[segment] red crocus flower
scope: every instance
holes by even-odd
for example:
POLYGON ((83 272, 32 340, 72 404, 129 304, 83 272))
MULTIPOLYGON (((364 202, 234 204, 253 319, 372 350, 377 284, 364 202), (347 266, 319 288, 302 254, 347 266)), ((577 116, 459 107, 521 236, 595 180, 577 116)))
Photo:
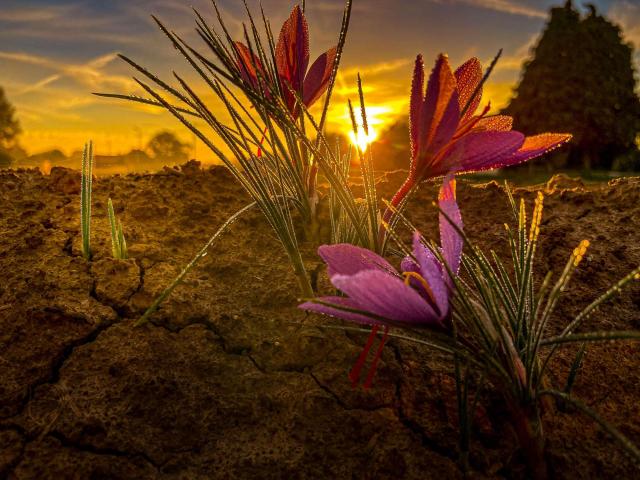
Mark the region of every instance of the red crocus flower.
MULTIPOLYGON (((504 115, 488 116, 489 105, 476 114, 481 101, 483 72, 479 61, 475 57, 469 60, 453 72, 446 55, 441 54, 437 59, 424 93, 424 66, 421 54, 416 57, 411 93, 410 106, 411 163, 408 177, 390 202, 397 207, 415 185, 424 180, 449 174, 484 170, 504 167, 521 163, 547 153, 570 140, 571 134, 546 133, 529 137, 512 129, 512 118, 504 115)), ((384 216, 387 221, 393 213, 388 209, 384 216)))
MULTIPOLYGON (((296 118, 299 114, 299 108, 296 108, 296 97, 290 90, 297 92, 302 99, 305 106, 310 107, 326 91, 334 65, 337 47, 333 47, 318 57, 307 71, 309 60, 309 37, 307 21, 300 7, 296 5, 281 29, 276 47, 276 69, 283 99, 292 115, 296 118)), ((262 77, 262 87, 267 95, 271 95, 271 90, 266 82, 268 78, 264 68, 258 58, 252 54, 247 46, 240 42, 235 42, 237 67, 243 80, 256 90, 260 87, 259 78, 262 77)))

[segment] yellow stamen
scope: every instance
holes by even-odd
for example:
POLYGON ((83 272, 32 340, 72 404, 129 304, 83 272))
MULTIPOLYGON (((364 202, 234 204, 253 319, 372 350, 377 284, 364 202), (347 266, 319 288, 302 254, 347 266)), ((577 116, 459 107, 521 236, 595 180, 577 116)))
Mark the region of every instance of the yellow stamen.
POLYGON ((424 288, 427 293, 434 304, 437 304, 433 293, 425 278, 416 272, 407 271, 402 273, 404 277, 404 281, 405 285, 409 286, 411 278, 416 279, 424 288))
POLYGON ((578 246, 574 249, 573 254, 574 259, 573 266, 576 267, 579 265, 583 258, 586 253, 588 246, 589 248, 590 242, 587 240, 582 240, 578 246))
POLYGON ((535 203, 531 225, 529 237, 530 244, 536 241, 539 235, 540 230, 539 227, 541 222, 542 216, 544 196, 542 192, 538 192, 537 199, 536 197, 535 203))

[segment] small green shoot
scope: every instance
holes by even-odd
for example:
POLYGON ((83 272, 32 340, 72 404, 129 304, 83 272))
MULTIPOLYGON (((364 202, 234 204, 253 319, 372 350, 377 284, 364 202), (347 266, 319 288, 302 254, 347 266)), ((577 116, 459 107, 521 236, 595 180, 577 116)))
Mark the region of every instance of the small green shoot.
POLYGON ((121 222, 117 220, 115 214, 111 198, 108 198, 108 215, 111 229, 112 253, 113 258, 121 260, 128 258, 127 247, 121 222))
POLYGON ((81 212, 81 223, 82 251, 83 255, 87 260, 91 260, 92 254, 90 243, 91 223, 91 206, 92 184, 92 176, 94 160, 93 151, 93 145, 90 140, 84 147, 82 159, 81 184, 81 202, 80 206, 81 212))

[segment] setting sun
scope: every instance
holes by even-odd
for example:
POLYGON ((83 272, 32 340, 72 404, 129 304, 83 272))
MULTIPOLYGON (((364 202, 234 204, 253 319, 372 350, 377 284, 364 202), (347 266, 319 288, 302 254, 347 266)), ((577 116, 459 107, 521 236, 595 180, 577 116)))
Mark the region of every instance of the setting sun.
POLYGON ((366 112, 368 127, 368 133, 365 132, 362 126, 362 122, 358 111, 356 113, 357 133, 353 131, 349 113, 347 108, 344 113, 343 120, 350 140, 353 145, 358 147, 361 151, 365 151, 371 143, 377 139, 380 131, 386 127, 390 119, 395 118, 392 109, 388 106, 374 106, 366 106, 366 112))
POLYGON ((359 124, 357 134, 352 130, 349 131, 349 136, 350 140, 353 145, 358 147, 363 152, 368 148, 369 144, 373 142, 377 137, 377 133, 375 129, 369 126, 369 130, 368 134, 364 132, 364 129, 359 124))

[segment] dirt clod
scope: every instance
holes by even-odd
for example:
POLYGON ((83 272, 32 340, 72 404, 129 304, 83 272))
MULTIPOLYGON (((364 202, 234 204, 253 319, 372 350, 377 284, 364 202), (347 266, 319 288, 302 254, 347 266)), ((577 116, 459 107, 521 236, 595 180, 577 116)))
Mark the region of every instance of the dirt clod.
POLYGON ((52 188, 57 192, 69 195, 74 194, 79 194, 81 187, 81 177, 80 172, 64 167, 53 167, 50 172, 50 183, 52 188))

